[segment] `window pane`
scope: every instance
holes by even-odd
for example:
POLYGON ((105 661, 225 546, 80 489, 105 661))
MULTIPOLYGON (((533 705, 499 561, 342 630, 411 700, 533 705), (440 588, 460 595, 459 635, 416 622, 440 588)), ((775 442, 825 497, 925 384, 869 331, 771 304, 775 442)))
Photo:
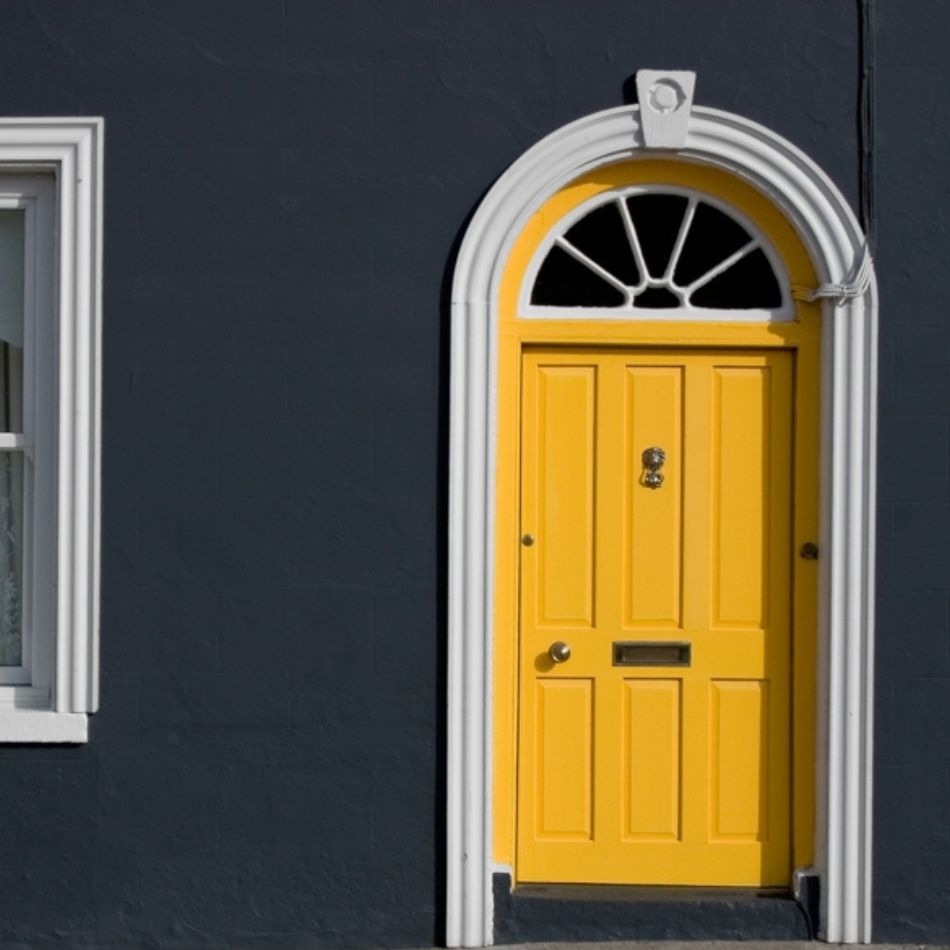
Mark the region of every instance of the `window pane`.
POLYGON ((23 427, 22 416, 24 325, 24 211, 15 209, 0 210, 0 431, 21 432, 23 427))
POLYGON ((22 664, 23 501, 23 455, 18 452, 0 452, 0 666, 18 666, 22 664))

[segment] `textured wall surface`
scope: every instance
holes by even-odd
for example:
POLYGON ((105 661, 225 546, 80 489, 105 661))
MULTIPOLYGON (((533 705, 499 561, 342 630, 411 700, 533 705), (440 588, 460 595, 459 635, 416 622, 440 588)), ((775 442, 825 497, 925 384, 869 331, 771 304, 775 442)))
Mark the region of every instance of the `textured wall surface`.
MULTIPOLYGON (((413 946, 441 936, 442 880, 447 290, 460 231, 484 190, 528 145, 570 119, 623 102, 624 84, 640 66, 697 69, 697 100, 760 120, 809 151, 853 202, 859 194, 859 5, 843 0, 602 0, 594 5, 573 0, 199 0, 6 0, 0 37, 0 114, 101 114, 106 120, 102 701, 87 747, 0 749, 0 940, 224 945, 413 946)), ((950 398, 948 102, 950 8, 940 0, 882 0, 878 14, 877 174, 882 302, 882 444, 876 916, 878 938, 950 939, 950 642, 950 398)))
POLYGON ((947 619, 950 572, 950 323, 945 302, 950 294, 950 182, 946 150, 950 126, 950 50, 940 38, 950 30, 950 6, 937 0, 907 4, 889 0, 879 6, 877 36, 877 150, 878 262, 882 305, 878 563, 877 750, 875 797, 875 938, 950 941, 950 731, 950 624, 947 619))

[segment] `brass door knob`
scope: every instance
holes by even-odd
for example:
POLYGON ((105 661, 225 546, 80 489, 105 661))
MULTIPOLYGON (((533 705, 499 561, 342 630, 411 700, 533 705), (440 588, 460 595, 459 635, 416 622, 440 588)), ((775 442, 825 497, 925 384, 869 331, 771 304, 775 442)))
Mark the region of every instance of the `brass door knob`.
POLYGON ((571 655, 571 649, 569 645, 562 641, 556 641, 549 646, 548 655, 554 663, 561 663, 567 661, 571 655))

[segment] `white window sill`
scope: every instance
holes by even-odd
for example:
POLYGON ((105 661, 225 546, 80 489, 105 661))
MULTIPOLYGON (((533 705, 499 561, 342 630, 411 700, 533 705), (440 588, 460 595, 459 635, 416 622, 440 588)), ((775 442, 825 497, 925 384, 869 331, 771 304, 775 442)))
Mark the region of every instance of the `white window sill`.
POLYGON ((8 709, 0 709, 0 743, 84 743, 88 741, 88 714, 55 712, 47 710, 8 709))

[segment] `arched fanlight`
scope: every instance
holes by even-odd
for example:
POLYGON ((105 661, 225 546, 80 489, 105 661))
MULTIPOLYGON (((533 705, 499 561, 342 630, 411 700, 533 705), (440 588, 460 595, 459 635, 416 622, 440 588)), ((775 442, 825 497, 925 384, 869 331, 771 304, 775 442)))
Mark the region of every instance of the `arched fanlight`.
POLYGON ((777 254, 753 224, 705 196, 685 190, 640 187, 599 196, 563 223, 542 245, 535 266, 529 272, 528 315, 551 316, 544 311, 580 308, 611 311, 610 316, 645 315, 664 317, 663 311, 676 311, 678 315, 701 318, 702 314, 734 311, 774 319, 789 314, 789 286, 777 254))

